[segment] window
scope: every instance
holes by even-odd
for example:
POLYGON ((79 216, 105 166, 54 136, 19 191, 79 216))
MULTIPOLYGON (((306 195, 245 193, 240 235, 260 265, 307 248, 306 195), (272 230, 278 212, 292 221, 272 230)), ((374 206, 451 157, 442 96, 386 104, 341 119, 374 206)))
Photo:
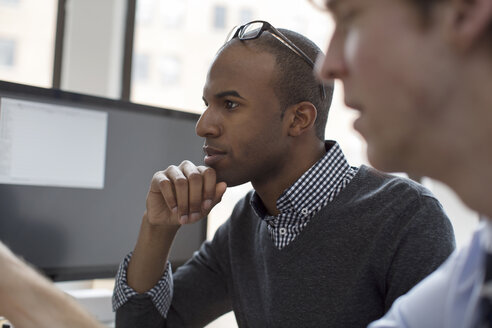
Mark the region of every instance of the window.
MULTIPOLYGON (((326 13, 318 11, 309 1, 287 2, 280 0, 265 1, 257 0, 204 0, 197 1, 185 0, 137 0, 135 30, 133 46, 133 73, 130 88, 130 100, 136 102, 200 113, 203 109, 202 92, 209 66, 217 51, 222 45, 229 31, 233 27, 255 19, 267 20, 277 27, 290 28, 308 36, 323 49, 330 35, 329 18, 326 13), (302 16, 310 19, 301 20, 302 16), (141 58, 143 53, 148 58, 141 58)), ((360 140, 354 137, 355 151, 361 151, 360 140)), ((347 123, 350 130, 352 123, 347 123)))
POLYGON ((132 75, 135 80, 140 81, 147 81, 149 78, 149 56, 145 54, 135 54, 133 58, 132 75))
POLYGON ((160 2, 160 19, 162 23, 165 28, 178 28, 183 25, 186 17, 186 2, 181 0, 165 0, 160 2))
POLYGON ((0 0, 0 5, 5 4, 11 5, 15 5, 19 4, 19 0, 0 0))
POLYGON ((239 12, 239 24, 241 25, 249 22, 255 19, 252 17, 254 17, 253 10, 249 9, 241 9, 239 12))
POLYGON ((45 87, 52 86, 57 5, 57 0, 0 0, 0 79, 8 81, 45 87))
POLYGON ((177 57, 165 55, 160 58, 158 68, 159 73, 160 77, 160 82, 164 85, 171 85, 179 82, 181 74, 181 65, 180 61, 177 57))
POLYGON ((151 23, 153 17, 153 13, 155 9, 156 5, 156 1, 154 0, 138 0, 138 5, 136 11, 136 23, 142 25, 151 23))
POLYGON ((15 48, 16 45, 14 40, 4 39, 0 39, 0 66, 6 67, 10 67, 14 66, 15 48))
POLYGON ((214 9, 213 23, 213 27, 216 29, 224 29, 226 25, 226 8, 222 6, 215 6, 214 9))

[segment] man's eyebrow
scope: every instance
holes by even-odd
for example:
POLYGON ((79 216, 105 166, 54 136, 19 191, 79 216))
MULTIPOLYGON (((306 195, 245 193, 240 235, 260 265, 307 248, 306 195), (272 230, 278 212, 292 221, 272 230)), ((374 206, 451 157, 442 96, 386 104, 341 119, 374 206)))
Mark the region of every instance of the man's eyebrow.
POLYGON ((216 94, 215 95, 216 98, 221 98, 229 96, 239 97, 237 98, 246 99, 240 95, 237 91, 233 90, 230 90, 226 91, 220 92, 216 94))

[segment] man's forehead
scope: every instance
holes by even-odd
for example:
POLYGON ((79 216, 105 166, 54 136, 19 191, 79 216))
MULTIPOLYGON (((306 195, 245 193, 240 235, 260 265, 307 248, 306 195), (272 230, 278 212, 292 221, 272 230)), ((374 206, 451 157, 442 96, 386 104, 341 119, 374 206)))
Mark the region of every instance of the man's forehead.
POLYGON ((328 10, 332 11, 336 10, 336 9, 339 5, 342 0, 324 0, 325 6, 328 10))
MULTIPOLYGON (((325 6, 328 10, 335 13, 336 12, 342 7, 347 5, 351 3, 358 2, 355 0, 324 0, 325 6)), ((366 1, 368 0, 364 0, 366 1)))
POLYGON ((274 55, 266 51, 259 49, 254 46, 254 40, 246 41, 225 47, 219 52, 212 63, 212 67, 222 67, 242 68, 246 66, 254 67, 260 69, 270 68, 275 63, 275 59, 274 55))
POLYGON ((275 59, 271 53, 252 51, 246 47, 239 45, 232 47, 228 47, 224 49, 217 55, 212 64, 208 73, 205 86, 208 91, 215 93, 218 89, 222 90, 232 83, 235 85, 242 85, 263 84, 270 81, 275 65, 275 59))

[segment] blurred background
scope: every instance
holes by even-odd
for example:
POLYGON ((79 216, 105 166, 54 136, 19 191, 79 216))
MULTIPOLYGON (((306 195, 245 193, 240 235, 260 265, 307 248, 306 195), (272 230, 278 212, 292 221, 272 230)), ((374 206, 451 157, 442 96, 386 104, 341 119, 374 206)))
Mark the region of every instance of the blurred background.
MULTIPOLYGON (((202 100, 202 90, 208 68, 215 54, 233 27, 255 19, 267 20, 277 28, 288 28, 305 35, 325 50, 334 27, 330 16, 316 8, 306 0, 0 0, 0 80, 82 93, 200 114, 204 108, 202 100)), ((338 82, 326 132, 327 138, 337 140, 353 166, 367 164, 364 140, 352 129, 352 121, 357 113, 344 107, 342 86, 338 82)), ((478 215, 467 208, 448 187, 424 177, 418 179, 436 194, 454 225, 458 248, 465 244, 478 221, 478 215)), ((252 188, 248 184, 228 189, 221 203, 212 212, 209 218, 207 236, 211 238, 215 230, 229 215, 235 202, 252 188)), ((209 325, 212 327, 230 327, 235 325, 233 315, 229 314, 209 325)))

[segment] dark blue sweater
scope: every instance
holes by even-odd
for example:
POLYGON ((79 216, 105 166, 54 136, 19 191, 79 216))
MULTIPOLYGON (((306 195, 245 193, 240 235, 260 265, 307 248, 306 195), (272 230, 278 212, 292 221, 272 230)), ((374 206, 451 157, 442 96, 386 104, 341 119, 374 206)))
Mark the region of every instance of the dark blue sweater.
POLYGON ((268 234, 265 223, 256 216, 250 205, 251 192, 238 202, 229 220, 219 228, 211 242, 204 243, 198 253, 174 274, 174 296, 167 320, 161 317, 147 295, 139 295, 131 299, 117 311, 117 327, 202 327, 222 314, 234 310, 239 327, 363 327, 384 314, 399 295, 403 294, 441 264, 453 250, 455 245, 452 227, 441 206, 428 190, 409 180, 383 174, 362 165, 350 184, 330 203, 316 215, 297 238, 282 250, 277 250, 268 234))

